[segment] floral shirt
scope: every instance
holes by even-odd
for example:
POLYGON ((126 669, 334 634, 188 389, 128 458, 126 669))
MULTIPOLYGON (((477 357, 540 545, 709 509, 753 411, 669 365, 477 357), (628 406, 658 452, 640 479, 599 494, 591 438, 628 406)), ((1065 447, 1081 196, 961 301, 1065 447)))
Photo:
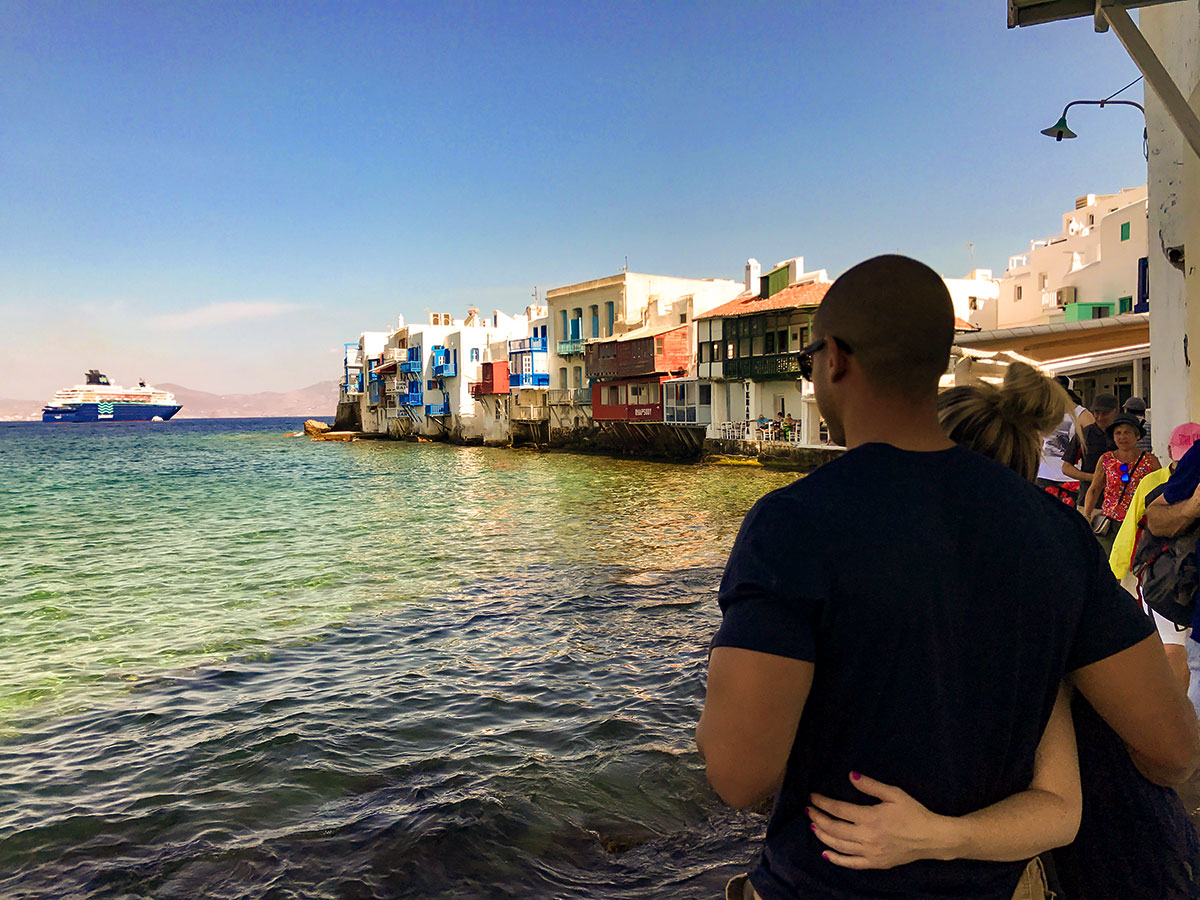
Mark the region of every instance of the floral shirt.
POLYGON ((1107 516, 1117 521, 1123 521, 1138 485, 1142 478, 1152 470, 1154 459, 1151 453, 1144 453, 1139 461, 1124 464, 1111 452, 1106 452, 1100 458, 1097 469, 1102 469, 1105 475, 1105 486, 1103 495, 1102 512, 1107 516), (1129 476, 1128 484, 1122 481, 1121 465, 1126 466, 1129 476))

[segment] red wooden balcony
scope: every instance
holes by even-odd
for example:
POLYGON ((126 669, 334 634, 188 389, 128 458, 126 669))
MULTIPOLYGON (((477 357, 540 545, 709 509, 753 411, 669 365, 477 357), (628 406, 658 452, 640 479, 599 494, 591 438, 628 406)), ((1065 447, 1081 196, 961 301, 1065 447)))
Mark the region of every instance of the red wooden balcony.
POLYGON ((644 329, 604 341, 590 341, 586 348, 586 371, 589 378, 606 380, 628 378, 646 375, 684 374, 689 367, 691 350, 688 338, 688 326, 682 325, 655 333, 644 329))

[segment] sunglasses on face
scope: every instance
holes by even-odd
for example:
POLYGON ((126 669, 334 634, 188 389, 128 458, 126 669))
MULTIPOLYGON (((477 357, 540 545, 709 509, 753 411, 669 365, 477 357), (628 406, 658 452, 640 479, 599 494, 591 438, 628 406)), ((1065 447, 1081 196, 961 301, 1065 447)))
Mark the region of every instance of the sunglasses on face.
MULTIPOLYGON (((821 338, 811 343, 801 350, 798 355, 799 370, 803 378, 812 381, 814 359, 814 355, 826 346, 826 338, 821 338)), ((850 354, 854 352, 847 343, 838 337, 834 336, 830 338, 844 353, 850 354)))

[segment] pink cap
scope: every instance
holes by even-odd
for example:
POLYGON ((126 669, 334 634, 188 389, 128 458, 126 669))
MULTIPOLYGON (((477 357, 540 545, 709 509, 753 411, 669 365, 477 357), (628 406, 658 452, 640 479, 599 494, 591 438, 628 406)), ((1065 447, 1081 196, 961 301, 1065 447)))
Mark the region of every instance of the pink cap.
POLYGON ((1171 433, 1169 440, 1169 453, 1172 460, 1178 462, 1196 441, 1200 440, 1200 424, 1189 422, 1177 426, 1171 433))

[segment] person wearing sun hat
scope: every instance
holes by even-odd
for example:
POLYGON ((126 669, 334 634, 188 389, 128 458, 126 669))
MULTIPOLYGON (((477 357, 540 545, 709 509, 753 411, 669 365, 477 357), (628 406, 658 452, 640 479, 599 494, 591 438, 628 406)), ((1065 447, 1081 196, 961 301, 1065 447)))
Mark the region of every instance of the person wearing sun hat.
POLYGON ((1136 417, 1142 425, 1143 435, 1138 442, 1138 448, 1148 452, 1152 451, 1152 443, 1150 426, 1147 417, 1147 407, 1145 401, 1139 397, 1131 397, 1123 403, 1122 411, 1136 417))
POLYGON ((1094 478, 1086 494, 1083 513, 1092 522, 1093 530, 1107 553, 1111 553, 1115 537, 1125 518, 1132 495, 1142 478, 1161 467, 1154 454, 1138 450, 1137 443, 1144 433, 1141 423, 1136 417, 1127 413, 1121 413, 1113 418, 1106 428, 1107 437, 1117 446, 1115 450, 1105 452, 1097 462, 1094 478), (1094 515, 1099 505, 1101 514, 1094 515))

